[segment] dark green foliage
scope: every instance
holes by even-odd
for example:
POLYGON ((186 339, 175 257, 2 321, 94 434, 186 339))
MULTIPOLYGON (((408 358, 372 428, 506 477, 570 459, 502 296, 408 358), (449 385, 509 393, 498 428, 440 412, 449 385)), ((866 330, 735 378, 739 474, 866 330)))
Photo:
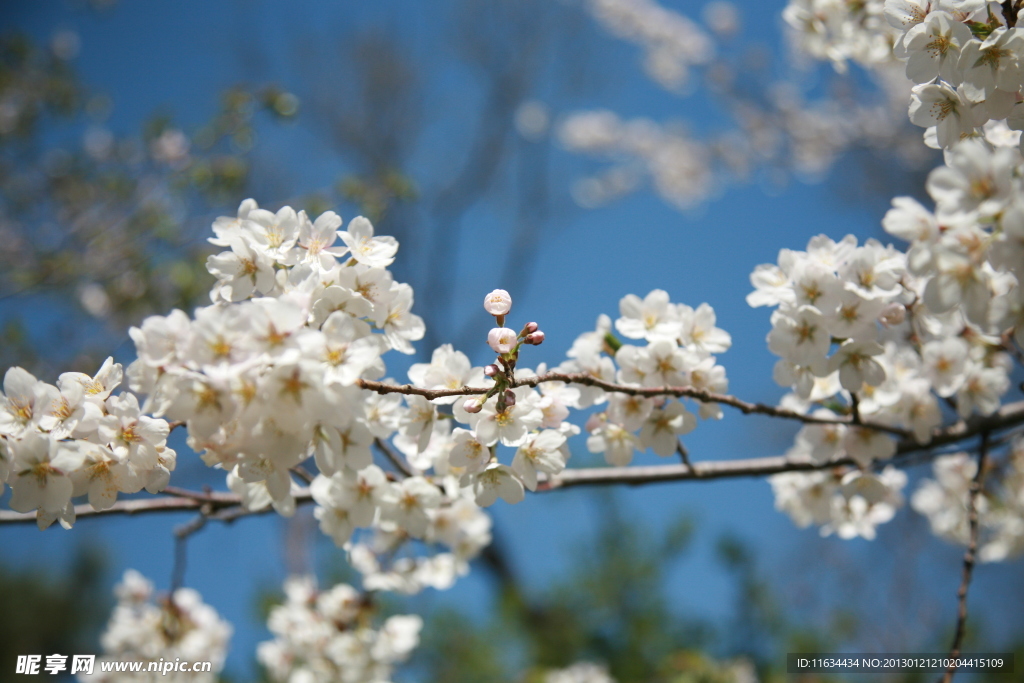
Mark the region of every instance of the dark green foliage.
POLYGON ((99 651, 98 640, 109 611, 111 598, 101 587, 104 565, 100 550, 80 551, 69 570, 58 575, 39 568, 13 571, 0 564, 0 602, 4 616, 0 621, 0 679, 5 680, 15 669, 17 655, 92 653, 99 651))

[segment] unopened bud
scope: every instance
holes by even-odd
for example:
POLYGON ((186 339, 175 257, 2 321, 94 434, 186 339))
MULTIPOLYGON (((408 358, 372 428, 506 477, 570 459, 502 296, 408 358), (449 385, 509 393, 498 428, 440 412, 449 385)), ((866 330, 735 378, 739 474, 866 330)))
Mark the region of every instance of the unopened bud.
POLYGON ((511 297, 507 291, 500 289, 496 289, 486 296, 484 302, 484 308, 490 314, 496 316, 504 316, 510 311, 512 303, 511 297))
POLYGON ((484 367, 484 374, 488 377, 494 377, 496 376, 501 372, 497 365, 492 364, 484 367))
POLYGON ((524 326, 521 336, 525 336, 535 332, 540 328, 536 322, 529 322, 524 326))
POLYGON ((879 318, 882 323, 888 326, 893 326, 902 324, 906 318, 906 308, 897 301, 886 306, 883 310, 879 318))
POLYGON ((504 354, 509 352, 515 347, 517 340, 517 336, 515 332, 508 328, 501 327, 491 329, 488 335, 487 342, 494 351, 499 354, 504 354))
POLYGON ((466 400, 463 404, 463 409, 468 413, 474 414, 479 413, 482 409, 482 403, 477 399, 470 398, 466 400))
POLYGON ((504 393, 505 403, 508 406, 514 406, 516 401, 516 397, 514 392, 510 389, 506 389, 504 393))
POLYGON ((524 339, 524 343, 532 345, 538 345, 542 344, 545 338, 544 332, 539 330, 530 334, 524 339))

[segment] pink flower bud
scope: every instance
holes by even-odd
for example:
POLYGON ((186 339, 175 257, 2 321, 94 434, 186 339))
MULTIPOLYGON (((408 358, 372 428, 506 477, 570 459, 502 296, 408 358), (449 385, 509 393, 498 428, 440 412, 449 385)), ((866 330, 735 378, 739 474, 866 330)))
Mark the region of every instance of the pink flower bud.
POLYGON ((514 406, 516 401, 515 393, 511 390, 507 388, 504 393, 505 402, 507 406, 514 406))
POLYGON ((463 409, 468 413, 474 414, 479 413, 482 409, 482 404, 479 400, 474 398, 471 398, 466 400, 463 404, 463 409))
POLYGON ((888 326, 893 326, 901 324, 905 321, 906 315, 906 308, 897 301, 886 306, 883 310, 879 318, 882 323, 888 326))
POLYGON ((487 344, 497 353, 504 354, 509 352, 515 347, 517 340, 516 332, 510 329, 501 327, 503 328, 493 328, 488 334, 487 344))
POLYGON ((488 377, 494 377, 498 375, 500 371, 497 365, 492 364, 484 367, 484 374, 488 377))
POLYGON ((522 334, 525 336, 535 332, 540 328, 536 322, 529 322, 524 326, 522 334))
POLYGON ((485 311, 494 316, 501 316, 505 315, 510 311, 512 303, 511 297, 506 290, 496 289, 490 293, 485 297, 484 304, 485 311))
POLYGON ((545 338, 544 332, 539 330, 528 335, 524 341, 524 343, 534 345, 538 345, 542 344, 545 338))

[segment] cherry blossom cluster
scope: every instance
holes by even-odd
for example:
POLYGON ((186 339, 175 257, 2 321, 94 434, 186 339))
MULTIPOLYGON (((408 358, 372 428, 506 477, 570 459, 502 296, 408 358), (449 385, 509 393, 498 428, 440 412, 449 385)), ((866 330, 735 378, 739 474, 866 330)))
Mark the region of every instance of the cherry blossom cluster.
MULTIPOLYGON (((246 200, 235 217, 216 220, 212 244, 231 249, 210 257, 206 266, 218 279, 210 295, 214 305, 198 309, 192 318, 180 311, 149 318, 131 332, 139 357, 127 370, 132 387, 148 395, 146 409, 186 424, 189 443, 208 465, 226 470, 228 485, 251 511, 273 506, 284 515, 293 513, 298 486, 293 476, 311 455, 319 471, 309 488, 322 530, 340 546, 364 555, 366 548, 388 546, 386 566, 366 570, 367 585, 378 585, 400 575, 407 593, 429 585, 447 587, 490 540, 490 522, 473 501, 491 504, 486 492, 464 493, 447 479, 447 444, 452 441, 450 416, 438 416, 437 404, 450 404, 455 398, 430 401, 421 396, 374 392, 356 386, 360 380, 375 380, 387 373, 382 356, 389 350, 412 353, 411 342, 423 337, 423 321, 411 312, 413 296, 410 286, 393 281, 388 269, 399 247, 391 237, 375 237, 371 223, 360 216, 340 231, 341 219, 330 211, 313 220, 287 206, 273 214, 246 200), (431 558, 404 557, 395 553, 412 538, 449 550, 431 558), (408 470, 387 474, 373 462, 373 448, 385 455, 407 458, 408 470), (372 529, 380 538, 360 545, 352 539, 357 529, 372 529)), ((483 382, 483 369, 470 367, 467 357, 447 345, 435 350, 431 364, 414 364, 408 373, 415 387, 456 388, 483 382)), ((526 343, 539 343, 544 336, 534 328, 526 343)))
MULTIPOLYGON (((980 138, 963 141, 946 153, 946 164, 931 172, 926 186, 936 206, 934 213, 909 197, 896 198, 882 223, 887 232, 911 243, 906 253, 871 242, 860 248, 849 238, 837 244, 823 237, 813 238, 806 252, 782 251, 777 266, 760 266, 751 277, 757 290, 747 300, 753 305, 778 305, 768 346, 782 357, 774 374, 781 385, 792 385, 797 395, 789 403, 822 418, 852 413, 854 398, 858 417, 908 430, 919 443, 927 443, 933 430, 943 423, 943 399, 963 418, 995 413, 1010 386, 1011 356, 1005 352, 1004 331, 1013 330, 1021 343, 1021 313, 1024 309, 1019 283, 1024 267, 1024 209, 1019 208, 1021 156, 1015 147, 995 146, 980 138)), ((862 467, 895 454, 895 440, 878 430, 854 425, 805 425, 788 455, 809 458, 819 464, 849 456, 862 467)), ((777 504, 802 524, 822 521, 828 508, 818 501, 821 486, 835 486, 829 474, 786 474, 776 486, 777 504)))
MULTIPOLYGON (((470 561, 491 542, 491 518, 479 508, 471 487, 461 488, 458 477, 450 473, 433 477, 434 483, 422 476, 410 476, 396 483, 388 483, 382 470, 373 464, 358 472, 316 477, 310 488, 317 506, 314 512, 323 532, 332 537, 338 546, 348 548, 350 564, 363 575, 363 589, 413 594, 427 587, 443 590, 451 587, 457 578, 468 573, 470 561), (429 555, 415 552, 411 538, 437 551, 429 555), (372 532, 355 542, 350 541, 356 528, 372 528, 372 532)), ((445 448, 451 448, 451 433, 436 431, 430 447, 421 457, 437 460, 439 468, 444 469, 445 448)), ((416 455, 415 447, 407 451, 416 455)))
POLYGON ((176 463, 176 453, 165 445, 170 428, 166 421, 143 415, 135 395, 125 392, 113 396, 112 392, 122 381, 122 367, 108 358, 94 377, 74 372, 62 373, 56 386, 41 381, 22 368, 9 368, 4 377, 3 392, 0 396, 0 494, 6 482, 12 489, 10 508, 20 512, 36 512, 39 528, 45 528, 57 520, 68 529, 75 521, 74 497, 85 496, 95 510, 107 509, 115 503, 118 493, 136 493, 144 488, 151 493, 162 492, 176 463))
POLYGON ((904 501, 901 492, 907 482, 907 475, 901 470, 888 466, 878 473, 856 469, 844 470, 839 468, 811 473, 791 472, 774 475, 770 479, 775 499, 776 508, 788 514, 796 525, 803 528, 813 524, 819 526, 821 535, 827 536, 833 533, 843 539, 859 538, 874 539, 877 526, 891 520, 904 501))
POLYGON ((583 206, 592 207, 609 202, 634 190, 645 176, 649 176, 651 184, 660 195, 680 209, 690 209, 707 200, 715 188, 711 151, 708 146, 679 129, 671 129, 646 118, 625 120, 607 109, 570 114, 559 129, 561 143, 571 151, 612 160, 615 164, 601 174, 578 182, 573 189, 574 199, 583 206))
MULTIPOLYGON (((982 562, 997 562, 1024 553, 1024 443, 1017 441, 1011 449, 1007 458, 994 472, 988 472, 987 483, 974 502, 979 515, 978 559, 982 562)), ((933 533, 948 540, 965 545, 969 539, 968 501, 972 482, 977 474, 977 460, 965 452, 938 457, 933 463, 933 479, 925 479, 911 497, 912 508, 927 517, 933 533)))
MULTIPOLYGON (((993 413, 1008 387, 1009 356, 1001 352, 997 329, 989 323, 990 295, 977 293, 977 309, 964 297, 965 306, 958 306, 963 287, 972 285, 953 274, 931 276, 934 267, 919 260, 921 252, 914 247, 908 255, 872 240, 858 248, 852 235, 837 243, 823 236, 811 239, 806 252, 782 250, 778 264, 759 266, 750 278, 757 290, 747 297, 751 306, 778 305, 768 339, 769 348, 782 357, 775 367, 775 379, 783 386, 790 385, 803 402, 825 404, 841 392, 854 392, 860 400, 859 414, 910 430, 922 444, 943 419, 934 396, 954 399, 961 416, 993 413)), ((915 234, 929 214, 908 198, 899 198, 883 222, 889 232, 902 236, 915 234)), ((847 448, 847 454, 863 463, 893 454, 891 439, 888 447, 876 443, 879 452, 872 456, 847 448)), ((845 432, 833 430, 810 440, 841 440, 845 432)), ((823 463, 836 454, 817 450, 814 458, 823 463)), ((992 279, 1006 289, 1008 273, 992 279)))
MULTIPOLYGON (((1024 120, 1020 91, 1024 81, 1024 36, 1009 8, 978 0, 887 0, 883 3, 791 3, 786 17, 805 32, 803 46, 817 57, 835 59, 855 43, 836 39, 875 30, 876 36, 859 44, 891 40, 913 87, 910 98, 910 121, 926 129, 925 144, 945 150, 945 163, 930 174, 926 189, 936 205, 933 212, 909 197, 898 197, 882 223, 887 232, 910 243, 905 254, 887 248, 886 294, 874 298, 880 324, 869 323, 862 331, 877 342, 870 357, 856 360, 861 376, 834 376, 835 359, 826 367, 811 347, 838 347, 834 359, 850 339, 835 330, 831 317, 804 319, 785 336, 774 330, 768 344, 783 357, 774 374, 781 384, 792 384, 800 398, 789 403, 824 418, 846 413, 908 430, 919 443, 927 443, 933 429, 943 423, 944 401, 962 418, 995 413, 1010 385, 1009 331, 1021 345, 1024 300, 1019 283, 1024 269, 1020 135, 1024 120), (801 345, 809 350, 798 359, 792 350, 801 345), (890 26, 879 26, 880 12, 890 26), (809 356, 819 359, 815 370, 809 356)), ((879 432, 847 425, 806 425, 789 455, 824 463, 847 455, 866 468, 873 459, 892 457, 896 443, 879 432)), ((937 534, 967 542, 965 499, 971 482, 963 475, 975 465, 956 455, 936 463, 936 480, 915 494, 915 508, 928 515, 937 534)), ((807 305, 807 292, 826 300, 829 292, 801 273, 807 261, 821 260, 815 239, 805 252, 780 254, 779 267, 762 267, 752 278, 758 290, 748 300, 753 304, 807 305)), ((787 474, 776 477, 777 504, 801 524, 826 523, 821 496, 830 497, 835 477, 852 476, 839 469, 833 474, 787 474)), ((985 541, 986 557, 1002 559, 1015 547, 1020 518, 1013 506, 1001 505, 998 515, 982 510, 982 526, 991 541, 985 541)), ((1013 500, 1021 484, 1006 472, 998 471, 993 476, 1013 500)), ((841 281, 843 291, 865 294, 855 280, 841 281)))
POLYGON ((393 666, 406 660, 418 644, 422 621, 420 617, 413 615, 390 616, 377 627, 371 625, 375 609, 369 594, 361 593, 349 585, 339 584, 329 590, 318 591, 313 577, 291 577, 285 583, 285 602, 271 609, 267 625, 275 639, 258 644, 257 656, 272 681, 283 683, 363 683, 371 681, 390 681, 393 666))
POLYGON ((647 117, 626 118, 607 110, 574 111, 563 119, 556 130, 564 148, 609 163, 607 167, 572 184, 573 197, 579 205, 593 209, 649 185, 663 200, 683 211, 691 210, 715 197, 730 179, 746 182, 766 168, 773 169, 773 183, 785 179, 778 174, 790 172, 804 181, 820 181, 845 150, 860 146, 892 154, 912 168, 930 161, 929 150, 907 134, 906 111, 910 88, 901 68, 892 63, 879 65, 869 74, 880 92, 869 99, 854 97, 847 99, 808 97, 790 82, 768 83, 756 106, 740 96, 730 103, 737 128, 723 132, 701 131, 700 136, 677 122, 659 122, 647 117))
POLYGON ((666 9, 652 0, 589 0, 588 5, 595 18, 615 36, 640 45, 645 51, 644 67, 649 76, 663 87, 671 91, 679 91, 689 82, 691 67, 709 63, 714 56, 714 41, 691 20, 684 16, 666 9))
POLYGON ((1012 327, 1019 345, 1024 339, 1024 293, 1019 285, 1024 275, 1024 185, 1020 177, 1024 161, 1016 148, 993 146, 983 139, 965 140, 945 154, 945 164, 930 173, 926 187, 936 207, 932 212, 909 197, 894 198, 893 207, 886 215, 882 225, 890 233, 910 243, 907 255, 908 271, 926 282, 920 297, 932 318, 921 322, 922 333, 958 338, 969 344, 946 340, 951 349, 942 395, 983 384, 990 389, 980 393, 982 413, 991 413, 1006 382, 998 375, 978 376, 980 362, 1001 368, 1009 361, 1004 355, 993 353, 1000 345, 998 335, 1012 327))
MULTIPOLYGON (((659 121, 646 117, 627 118, 602 109, 570 113, 555 127, 563 147, 609 164, 573 184, 572 193, 578 204, 591 209, 648 186, 674 207, 687 212, 717 196, 726 182, 760 180, 776 185, 789 181, 790 174, 806 182, 819 182, 846 150, 865 147, 918 169, 931 161, 931 152, 906 132, 913 129, 906 116, 911 85, 891 49, 901 32, 887 22, 884 0, 841 2, 833 0, 792 0, 783 15, 795 33, 794 49, 786 58, 794 68, 767 83, 760 76, 755 87, 748 73, 748 65, 730 58, 734 51, 730 40, 736 33, 742 13, 728 2, 713 1, 704 6, 702 15, 709 31, 698 31, 701 39, 686 38, 704 54, 713 55, 702 82, 719 98, 735 123, 731 129, 694 132, 686 122, 675 120, 659 121), (829 60, 843 73, 850 59, 867 68, 869 87, 845 85, 841 91, 809 96, 804 78, 807 56, 829 60)), ((648 46, 648 54, 657 54, 658 39, 666 35, 686 36, 691 29, 676 31, 674 27, 697 27, 693 20, 653 0, 593 0, 589 5, 597 21, 613 35, 648 46)), ((648 69, 648 75, 660 85, 685 96, 697 83, 681 91, 661 73, 648 69)))
MULTIPOLYGON (((800 430, 787 456, 823 464, 851 457, 862 469, 896 454, 896 440, 877 425, 901 428, 923 445, 943 422, 942 398, 955 407, 960 417, 993 414, 1009 386, 1010 356, 1001 350, 1001 320, 993 322, 988 283, 976 297, 976 311, 962 291, 963 280, 934 272, 934 255, 923 255, 923 247, 913 246, 908 255, 870 240, 860 248, 851 236, 838 243, 819 235, 811 240, 805 252, 782 250, 777 265, 758 266, 751 278, 756 290, 747 297, 752 306, 777 305, 768 339, 769 348, 781 357, 775 368, 775 380, 795 391, 783 404, 821 419, 855 415, 855 424, 807 424, 800 430)), ((778 506, 802 526, 812 523, 825 525, 821 531, 863 535, 867 526, 889 520, 906 480, 895 474, 875 478, 889 490, 857 498, 847 484, 875 475, 840 469, 831 472, 779 474, 772 479, 778 506), (865 522, 859 531, 843 526, 840 513, 865 522)), ((901 197, 883 221, 887 231, 903 237, 917 236, 935 218, 912 200, 901 197)), ((977 266, 1005 284, 991 292, 1010 290, 992 266, 977 266)), ((965 248, 951 233, 951 251, 965 248)), ((954 150, 968 149, 971 141, 954 150)))
POLYGON ((890 24, 900 31, 895 44, 895 55, 906 62, 906 77, 915 84, 909 109, 910 119, 914 124, 926 128, 925 141, 929 146, 949 149, 965 137, 979 136, 1002 141, 1010 137, 1004 126, 987 126, 983 134, 978 127, 1008 119, 1010 127, 1019 130, 1024 126, 1024 107, 1019 107, 1020 90, 1024 82, 1024 31, 1014 26, 1016 16, 1005 17, 1003 11, 993 12, 985 0, 887 0, 884 13, 890 24))
POLYGON ((875 70, 886 67, 894 57, 904 64, 906 77, 913 86, 909 110, 911 122, 926 129, 925 142, 929 147, 948 149, 966 137, 983 137, 995 145, 1016 145, 1020 136, 1012 131, 1024 129, 1024 108, 1019 104, 1021 87, 1024 83, 1024 33, 1016 24, 1018 10, 1010 3, 999 4, 980 0, 877 0, 843 4, 830 0, 792 0, 783 15, 796 33, 799 49, 815 58, 830 60, 840 69, 851 59, 875 70))
POLYGON ((505 290, 493 290, 484 300, 484 311, 495 317, 497 326, 488 333, 487 343, 496 354, 496 362, 483 368, 469 368, 464 356, 442 347, 435 352, 429 365, 412 366, 409 375, 414 384, 426 388, 446 388, 462 381, 480 386, 492 382, 485 394, 462 400, 451 397, 434 399, 434 403, 451 405, 451 425, 435 429, 427 448, 435 452, 434 470, 453 478, 451 487, 472 491, 476 504, 487 507, 499 498, 512 505, 524 499, 524 487, 536 491, 539 473, 550 475, 563 471, 569 456, 567 438, 579 432, 577 427, 565 421, 571 407, 577 407, 572 390, 559 382, 543 383, 536 388, 515 385, 515 381, 535 376, 545 370, 543 364, 537 372, 517 366, 522 346, 542 344, 545 337, 536 322, 526 323, 518 332, 504 326, 513 300, 505 290), (499 446, 514 448, 515 452, 510 465, 502 464, 498 455, 499 446))
POLYGON ((204 462, 230 472, 229 485, 259 502, 268 495, 280 511, 287 514, 294 508, 290 471, 313 454, 319 470, 327 476, 348 469, 359 470, 372 462, 373 427, 386 437, 392 430, 367 415, 356 381, 361 377, 379 377, 385 372, 381 354, 391 348, 411 353, 410 341, 423 335, 422 321, 411 313, 412 291, 407 285, 393 282, 387 269, 398 246, 389 238, 374 238, 368 221, 357 217, 343 233, 349 247, 333 247, 341 220, 330 211, 313 222, 286 206, 275 214, 259 209, 249 200, 241 205, 237 219, 217 219, 213 242, 232 249, 209 258, 208 269, 219 278, 211 294, 215 305, 197 309, 192 320, 183 311, 149 318, 131 332, 139 356, 127 371, 132 388, 147 394, 146 409, 186 423, 190 447, 203 454, 204 462), (348 267, 338 262, 338 254, 352 249, 348 267))
POLYGON ((170 596, 155 597, 153 584, 134 570, 128 570, 115 588, 117 601, 101 641, 103 652, 100 661, 143 662, 142 672, 102 672, 98 662, 92 675, 78 675, 81 683, 134 683, 156 681, 171 683, 215 683, 224 665, 228 643, 232 634, 232 626, 220 618, 215 610, 203 602, 199 593, 189 588, 178 588, 170 596), (149 662, 211 662, 212 672, 146 672, 149 662))
MULTIPOLYGON (((667 292, 655 289, 643 299, 630 294, 620 301, 620 316, 615 322, 616 332, 629 339, 646 341, 645 346, 621 343, 611 331, 611 320, 605 316, 599 318, 596 330, 579 336, 568 353, 570 358, 558 370, 571 373, 582 372, 607 381, 635 387, 684 387, 715 393, 726 392, 728 384, 724 367, 718 365, 714 354, 726 351, 731 345, 730 335, 716 326, 715 312, 706 302, 695 309, 687 305, 671 303, 667 292)), ((664 396, 650 397, 620 393, 608 394, 594 387, 580 388, 580 408, 607 402, 607 409, 591 416, 586 425, 589 435, 587 445, 590 452, 602 452, 609 464, 623 466, 630 463, 635 452, 650 449, 660 456, 667 457, 682 449, 678 438, 696 428, 698 418, 679 401, 664 396)), ((720 419, 721 407, 714 403, 696 401, 699 417, 720 419)))
POLYGON ((837 2, 833 0, 791 0, 781 16, 793 31, 793 38, 799 50, 817 59, 830 61, 837 70, 845 71, 850 60, 867 67, 893 60, 893 45, 897 32, 887 24, 886 0, 867 0, 860 2, 837 2))
POLYGON ((906 314, 902 299, 907 295, 901 283, 905 269, 903 255, 891 247, 885 247, 873 239, 858 247, 856 238, 850 235, 838 243, 823 235, 810 239, 806 251, 780 250, 778 265, 766 264, 757 267, 750 279, 756 290, 746 297, 751 306, 777 306, 771 317, 772 329, 767 338, 769 349, 779 357, 773 376, 781 386, 791 386, 802 399, 808 399, 816 392, 832 391, 825 398, 843 389, 856 392, 865 384, 876 387, 886 379, 883 368, 873 357, 883 354, 884 348, 878 342, 880 321, 897 325, 906 314))

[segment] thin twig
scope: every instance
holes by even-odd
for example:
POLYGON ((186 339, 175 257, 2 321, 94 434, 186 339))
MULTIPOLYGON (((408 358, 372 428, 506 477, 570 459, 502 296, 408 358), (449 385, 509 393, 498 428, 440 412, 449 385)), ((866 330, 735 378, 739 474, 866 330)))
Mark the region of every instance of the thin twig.
POLYGON ((680 456, 683 463, 693 471, 693 468, 689 458, 689 453, 685 446, 681 440, 677 440, 677 447, 676 451, 680 456))
MULTIPOLYGON (((216 492, 204 493, 175 489, 187 495, 167 495, 119 501, 109 508, 96 510, 89 504, 75 505, 76 519, 122 514, 132 515, 136 514, 166 512, 179 512, 199 510, 208 504, 211 513, 208 518, 220 521, 232 521, 242 516, 262 514, 272 510, 271 506, 258 510, 249 510, 242 506, 242 498, 233 494, 216 492)), ((21 513, 5 510, 0 512, 0 524, 36 523, 36 512, 21 513)), ((309 502, 313 499, 308 489, 300 489, 293 495, 297 505, 309 502)), ((164 492, 168 492, 173 487, 167 487, 164 492)))
POLYGON ((949 655, 952 662, 941 679, 941 683, 951 683, 957 669, 956 660, 960 653, 965 632, 968 613, 967 596, 975 562, 979 531, 979 518, 976 500, 982 489, 989 446, 989 432, 981 433, 981 442, 978 455, 977 470, 970 487, 967 502, 969 529, 969 540, 964 556, 961 582, 957 592, 958 611, 956 628, 949 655))
POLYGON ((409 464, 383 440, 375 437, 374 444, 385 456, 400 473, 407 477, 415 476, 415 473, 409 464))
POLYGON ((170 589, 172 593, 184 585, 184 576, 187 563, 187 543, 190 536, 204 528, 212 511, 212 504, 208 502, 202 505, 198 515, 189 522, 174 528, 175 548, 170 589))
POLYGON ((163 493, 182 498, 187 498, 202 503, 211 503, 215 505, 222 504, 238 504, 239 500, 237 496, 233 494, 225 492, 205 491, 194 491, 173 486, 168 486, 164 488, 163 493))

